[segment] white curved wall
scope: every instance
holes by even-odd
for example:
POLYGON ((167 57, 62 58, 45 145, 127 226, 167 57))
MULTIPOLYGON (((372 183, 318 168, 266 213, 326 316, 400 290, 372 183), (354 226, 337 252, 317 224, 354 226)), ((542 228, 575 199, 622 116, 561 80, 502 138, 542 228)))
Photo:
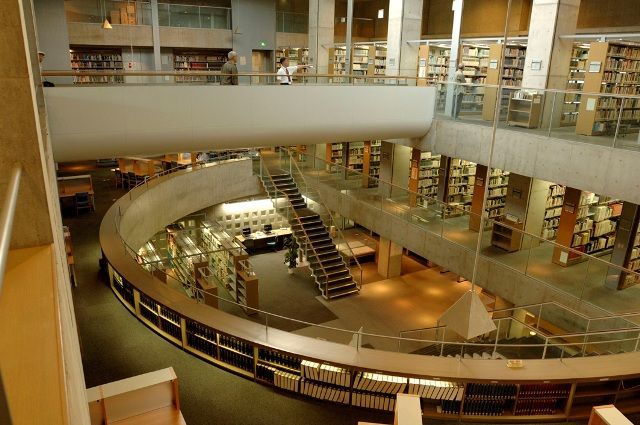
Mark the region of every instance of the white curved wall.
POLYGON ((275 86, 158 85, 144 86, 122 86, 101 87, 57 87, 45 89, 49 125, 55 161, 65 161, 212 149, 278 145, 307 144, 375 139, 410 138, 422 137, 428 132, 434 115, 435 87, 385 86, 294 85, 289 87, 275 86))

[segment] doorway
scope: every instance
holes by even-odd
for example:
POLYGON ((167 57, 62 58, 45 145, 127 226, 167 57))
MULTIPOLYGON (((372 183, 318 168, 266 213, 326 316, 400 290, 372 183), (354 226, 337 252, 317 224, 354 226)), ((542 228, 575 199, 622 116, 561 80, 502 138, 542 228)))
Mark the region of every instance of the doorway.
MULTIPOLYGON (((261 73, 275 73, 273 58, 273 51, 267 50, 252 50, 252 72, 261 73)), ((265 84, 269 82, 272 78, 264 76, 256 76, 251 78, 251 84, 265 84)))

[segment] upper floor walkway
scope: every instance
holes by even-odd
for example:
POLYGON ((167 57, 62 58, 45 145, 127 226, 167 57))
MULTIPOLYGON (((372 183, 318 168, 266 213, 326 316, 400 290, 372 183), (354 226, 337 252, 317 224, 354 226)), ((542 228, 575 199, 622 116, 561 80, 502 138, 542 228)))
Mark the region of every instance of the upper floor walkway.
POLYGON ((237 87, 219 85, 219 73, 195 72, 187 78, 184 72, 126 72, 119 75, 97 71, 83 73, 47 72, 44 78, 61 79, 62 84, 45 89, 49 122, 55 160, 62 161, 131 155, 145 155, 169 152, 292 144, 307 144, 381 139, 483 164, 528 176, 640 203, 640 169, 634 165, 640 160, 640 107, 640 95, 599 94, 554 90, 536 90, 488 85, 438 83, 427 87, 415 87, 423 82, 420 78, 376 76, 372 77, 301 74, 290 88, 276 85, 274 74, 243 74, 237 87), (453 119, 456 98, 461 98, 461 112, 453 119), (568 116, 589 118, 567 120, 567 107, 575 110, 568 116), (482 102, 471 101, 478 93, 482 93, 482 102))

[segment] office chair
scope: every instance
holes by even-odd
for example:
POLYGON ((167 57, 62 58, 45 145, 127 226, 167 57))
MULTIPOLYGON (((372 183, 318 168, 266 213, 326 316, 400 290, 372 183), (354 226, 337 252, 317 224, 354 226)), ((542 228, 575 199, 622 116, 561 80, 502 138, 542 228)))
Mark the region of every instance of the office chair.
POLYGON ((243 236, 246 237, 250 236, 251 234, 251 229, 249 228, 243 228, 242 231, 243 236))
POLYGON ((123 176, 122 172, 118 169, 115 169, 115 182, 116 188, 124 188, 124 183, 123 176))
POLYGON ((74 200, 76 211, 76 217, 80 210, 87 209, 90 211, 94 211, 94 207, 88 192, 79 192, 74 195, 74 200))

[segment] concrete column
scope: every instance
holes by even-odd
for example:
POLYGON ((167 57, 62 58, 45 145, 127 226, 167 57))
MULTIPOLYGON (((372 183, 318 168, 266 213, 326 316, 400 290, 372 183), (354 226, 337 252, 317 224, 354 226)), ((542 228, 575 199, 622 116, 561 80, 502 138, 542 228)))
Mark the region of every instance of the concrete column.
MULTIPOLYGON (((388 76, 416 76, 419 47, 417 44, 408 45, 407 40, 420 40, 422 19, 423 0, 389 0, 387 48, 387 63, 385 73, 388 76)), ((415 80, 408 80, 408 84, 415 85, 415 80)), ((391 81, 389 83, 396 83, 391 81)))
POLYGON ((161 56, 161 48, 160 50, 161 43, 159 29, 159 19, 158 4, 158 0, 151 0, 151 7, 152 29, 153 42, 154 60, 154 71, 162 71, 161 56))
MULTIPOLYGON (((41 65, 41 70, 71 70, 70 63, 68 30, 64 6, 64 0, 33 0, 36 22, 36 27, 38 42, 38 49, 46 54, 45 59, 41 65)), ((47 80, 55 84, 72 84, 72 77, 48 77, 47 80)))
MULTIPOLYGON (((241 1, 232 1, 232 28, 233 50, 238 53, 238 63, 237 67, 239 72, 252 72, 252 50, 271 51, 272 57, 276 42, 276 5, 274 0, 252 0, 251 2, 241 1)), ((240 78, 241 83, 249 83, 249 77, 240 78)))
POLYGON ((315 66, 317 74, 327 74, 329 61, 329 48, 333 47, 334 38, 335 0, 309 0, 309 64, 315 66))
MULTIPOLYGON (((560 36, 574 34, 576 30, 580 4, 580 0, 534 0, 532 6, 529 37, 523 74, 522 87, 541 89, 547 88, 558 89, 565 89, 569 72, 573 41, 569 39, 561 39, 560 36)), ((554 125, 559 123, 562 111, 562 102, 565 97, 561 94, 557 94, 554 107, 554 95, 546 95, 543 121, 542 125, 546 127, 550 122, 554 125)))
POLYGON ((401 268, 402 264, 403 247, 390 240, 381 237, 378 246, 378 273, 386 279, 400 276, 402 272, 401 268))
MULTIPOLYGON (((452 36, 450 58, 449 62, 448 79, 449 83, 455 81, 455 74, 458 64, 460 41, 460 37, 464 4, 464 0, 452 0, 452 9, 454 13, 452 29, 452 36)), ((455 89, 455 85, 449 84, 447 90, 445 108, 445 113, 449 115, 453 115, 453 108, 455 89)))

